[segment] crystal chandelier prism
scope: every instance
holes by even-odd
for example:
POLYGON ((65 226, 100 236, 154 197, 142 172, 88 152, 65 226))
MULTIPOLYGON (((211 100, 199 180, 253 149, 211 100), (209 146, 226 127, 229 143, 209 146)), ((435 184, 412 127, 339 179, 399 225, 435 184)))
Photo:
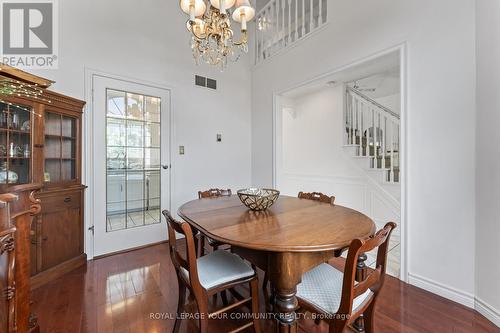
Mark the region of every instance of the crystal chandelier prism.
POLYGON ((208 7, 205 0, 180 0, 180 6, 184 13, 188 14, 187 29, 192 34, 191 41, 191 46, 196 65, 203 61, 211 65, 218 66, 223 70, 228 65, 228 60, 236 63, 242 54, 248 52, 248 43, 247 22, 251 21, 255 15, 255 10, 250 4, 249 0, 210 0, 208 7), (241 23, 241 35, 239 39, 235 40, 234 32, 231 27, 231 16, 234 22, 241 23), (231 15, 229 11, 233 6, 235 8, 231 15))

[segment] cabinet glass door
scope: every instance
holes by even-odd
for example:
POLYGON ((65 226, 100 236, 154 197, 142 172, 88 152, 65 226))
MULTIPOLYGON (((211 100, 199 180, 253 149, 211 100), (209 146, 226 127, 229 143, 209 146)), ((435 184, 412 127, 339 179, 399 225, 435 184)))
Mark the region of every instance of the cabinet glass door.
POLYGON ((32 109, 22 106, 13 105, 9 103, 0 102, 0 185, 8 185, 25 184, 30 183, 32 179, 31 160, 32 144, 31 139, 32 109))
POLYGON ((45 143, 44 147, 45 157, 45 166, 44 181, 52 183, 72 181, 76 179, 77 137, 77 119, 75 118, 51 112, 45 112, 45 143))

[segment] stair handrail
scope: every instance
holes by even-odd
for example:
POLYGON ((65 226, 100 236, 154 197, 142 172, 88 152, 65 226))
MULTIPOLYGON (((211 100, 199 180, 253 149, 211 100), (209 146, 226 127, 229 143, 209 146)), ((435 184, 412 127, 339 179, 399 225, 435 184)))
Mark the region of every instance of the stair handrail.
POLYGON ((377 107, 381 109, 385 112, 389 114, 398 120, 400 120, 400 115, 396 113, 387 107, 384 106, 372 99, 353 87, 347 86, 347 90, 357 95, 361 98, 377 107))

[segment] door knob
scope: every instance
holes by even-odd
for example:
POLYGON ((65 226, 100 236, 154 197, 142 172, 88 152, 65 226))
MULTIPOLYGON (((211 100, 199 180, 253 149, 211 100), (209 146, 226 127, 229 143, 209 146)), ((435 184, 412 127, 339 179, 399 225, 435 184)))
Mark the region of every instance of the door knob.
POLYGON ((162 168, 166 170, 167 169, 169 168, 169 165, 165 164, 164 165, 163 163, 162 168))

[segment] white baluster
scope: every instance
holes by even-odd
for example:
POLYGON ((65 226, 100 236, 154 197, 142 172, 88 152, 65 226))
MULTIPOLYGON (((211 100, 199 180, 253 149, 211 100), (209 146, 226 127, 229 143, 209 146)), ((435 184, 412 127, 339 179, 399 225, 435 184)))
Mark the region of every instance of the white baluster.
POLYGON ((323 0, 319 0, 319 12, 318 23, 318 27, 322 25, 323 23, 323 13, 322 15, 323 9, 323 0))
MULTIPOLYGON (((264 48, 264 33, 261 29, 261 31, 259 31, 259 42, 259 53, 260 59, 263 61, 265 59, 264 48)), ((263 19, 263 16, 261 16, 261 19, 263 19)))
POLYGON ((349 111, 352 106, 352 95, 348 93, 347 95, 345 112, 344 113, 344 123, 342 131, 346 134, 344 134, 345 140, 344 140, 346 145, 349 144, 349 136, 347 128, 348 128, 348 117, 349 111))
POLYGON ((356 111, 355 115, 356 123, 356 129, 354 135, 354 144, 357 144, 356 140, 359 135, 359 124, 360 126, 359 119, 359 112, 361 107, 360 103, 357 103, 356 106, 356 111))
POLYGON ((355 109, 357 106, 357 101, 356 99, 355 103, 351 109, 351 114, 350 131, 351 141, 351 145, 355 144, 354 131, 354 127, 355 109))
POLYGON ((283 43, 282 41, 284 47, 286 46, 285 35, 286 34, 285 29, 285 18, 286 0, 281 0, 282 8, 281 13, 282 11, 282 25, 281 34, 283 41, 283 43))
POLYGON ((361 130, 360 128, 359 138, 360 136, 359 143, 359 147, 360 145, 359 152, 360 150, 359 156, 362 156, 363 154, 363 135, 364 129, 363 131, 364 121, 364 113, 365 107, 364 103, 360 103, 360 110, 361 114, 360 125, 361 130))
MULTIPOLYGON (((372 136, 371 134, 372 140, 372 147, 375 147, 375 111, 372 106, 371 110, 372 110, 371 114, 372 118, 372 136)), ((373 149, 373 156, 375 156, 375 149, 373 149)))
MULTIPOLYGON (((380 150, 382 149, 382 145, 381 128, 381 114, 379 110, 377 117, 378 116, 377 135, 378 139, 377 152, 377 168, 378 166, 378 161, 380 157, 380 150)), ((381 163, 380 168, 382 168, 382 160, 381 163)))
MULTIPOLYGON (((398 150, 397 157, 397 165, 399 174, 398 175, 398 182, 400 181, 399 176, 400 178, 400 126, 398 122, 397 127, 397 152, 398 150)), ((394 179, 395 181, 395 178, 394 179)))
POLYGON ((302 33, 301 37, 305 37, 304 36, 306 33, 306 18, 305 5, 305 1, 307 0, 302 0, 302 33))
POLYGON ((350 129, 350 116, 353 105, 354 102, 355 104, 355 102, 352 98, 350 106, 348 110, 347 117, 347 126, 348 140, 348 144, 352 143, 351 142, 350 129))
POLYGON ((374 109, 374 159, 375 163, 374 165, 376 169, 378 165, 377 156, 378 158, 377 152, 378 136, 377 121, 378 113, 376 109, 374 109))
MULTIPOLYGON (((260 62, 259 52, 258 49, 258 45, 259 29, 255 29, 254 35, 255 39, 255 50, 254 52, 255 56, 255 60, 256 64, 260 62)), ((260 16, 257 16, 257 21, 255 22, 258 22, 260 16)))
POLYGON ((364 102, 363 104, 360 100, 360 110, 359 118, 360 116, 359 127, 359 134, 358 132, 359 140, 359 152, 360 150, 359 156, 363 155, 362 154, 363 138, 363 126, 364 120, 363 116, 365 107, 364 102))
POLYGON ((386 149, 387 131, 387 118, 388 117, 384 116, 383 121, 383 140, 382 161, 382 165, 385 170, 387 168, 386 161, 386 149))
POLYGON ((312 32, 313 28, 313 0, 310 0, 310 15, 309 28, 309 32, 312 32))
MULTIPOLYGON (((259 56, 259 61, 261 61, 263 60, 262 51, 262 31, 257 30, 258 32, 257 36, 255 42, 256 40, 257 46, 257 52, 259 56)), ((261 18, 263 17, 261 16, 260 16, 261 18)))
POLYGON ((292 0, 288 0, 288 35, 287 40, 289 45, 290 44, 292 40, 292 34, 291 13, 292 7, 291 9, 292 0))
MULTIPOLYGON (((266 54, 267 48, 267 43, 265 30, 266 29, 262 30, 261 39, 262 45, 262 49, 263 59, 266 59, 267 57, 267 52, 266 54)), ((264 16, 264 21, 266 18, 266 13, 267 9, 266 10, 263 14, 264 16)))
POLYGON ((269 8, 270 10, 270 19, 269 23, 270 27, 270 37, 269 39, 273 50, 274 48, 276 37, 276 9, 275 11, 276 5, 276 1, 272 1, 269 8))
POLYGON ((271 13, 272 7, 268 6, 266 9, 265 14, 264 31, 264 35, 266 54, 266 58, 267 58, 271 55, 272 49, 272 32, 270 24, 271 20, 271 13))
POLYGON ((390 150, 390 176, 388 180, 389 182, 393 182, 394 178, 394 136, 393 132, 394 124, 391 120, 390 127, 390 137, 391 141, 390 150))
POLYGON ((375 168, 377 165, 377 150, 378 138, 377 119, 377 109, 375 108, 373 109, 374 115, 374 126, 373 131, 374 139, 373 152, 375 164, 375 168))
POLYGON ((295 0, 295 25, 294 23, 295 31, 295 42, 298 38, 299 40, 299 0, 295 0))

